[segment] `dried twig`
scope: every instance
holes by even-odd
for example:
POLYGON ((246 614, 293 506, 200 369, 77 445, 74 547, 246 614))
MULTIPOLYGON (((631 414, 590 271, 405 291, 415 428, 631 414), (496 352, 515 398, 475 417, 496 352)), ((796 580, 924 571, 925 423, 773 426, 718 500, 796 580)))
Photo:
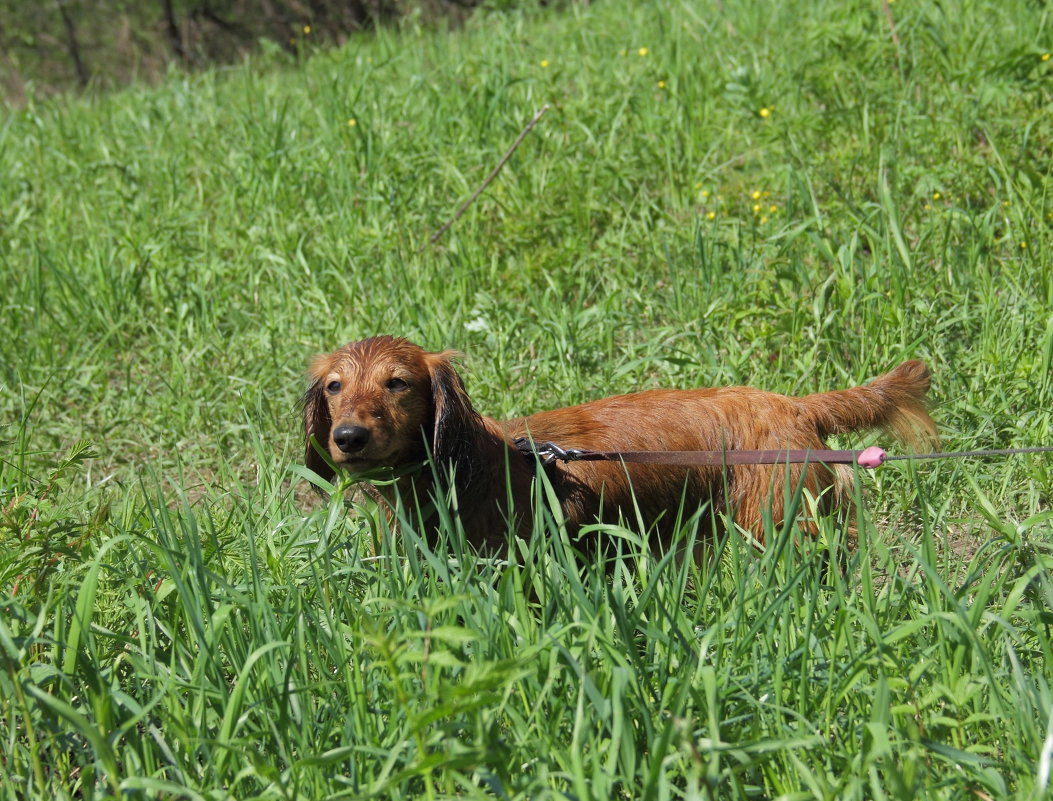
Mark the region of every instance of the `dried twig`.
POLYGON ((467 209, 496 177, 505 164, 527 135, 535 126, 541 118, 549 109, 549 105, 545 104, 534 116, 521 132, 480 186, 475 191, 458 209, 455 214, 422 245, 418 252, 422 252, 429 244, 434 244, 463 214, 467 209))
POLYGON ((890 6, 889 0, 882 0, 882 8, 887 21, 893 43, 894 43, 898 53, 900 50, 900 40, 896 30, 895 23, 890 6))

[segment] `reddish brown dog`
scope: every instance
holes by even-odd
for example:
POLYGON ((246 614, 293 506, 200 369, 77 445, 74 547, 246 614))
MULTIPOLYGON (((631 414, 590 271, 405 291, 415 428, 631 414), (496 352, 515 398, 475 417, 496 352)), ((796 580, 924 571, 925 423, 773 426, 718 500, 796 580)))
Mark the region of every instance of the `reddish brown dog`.
MULTIPOLYGON (((313 437, 335 465, 356 473, 380 467, 415 468, 380 495, 391 505, 398 493, 411 509, 413 492, 422 504, 454 488, 465 535, 477 547, 503 546, 509 529, 528 537, 537 461, 518 452, 512 441, 525 435, 540 443, 551 441, 562 447, 603 451, 821 449, 828 435, 880 427, 914 446, 935 441, 935 428, 923 404, 931 376, 922 361, 908 361, 865 386, 795 398, 744 387, 685 390, 651 390, 612 397, 501 422, 477 414, 453 365, 453 352, 430 353, 403 339, 383 336, 352 343, 314 360, 304 401, 307 466, 327 480, 335 471, 311 444, 313 437), (436 494, 432 476, 452 477, 436 494), (424 466, 430 453, 438 470, 424 466)), ((605 462, 571 462, 546 468, 571 529, 596 521, 635 520, 637 508, 647 524, 655 523, 664 534, 681 505, 690 513, 705 505, 718 524, 727 516, 762 540, 764 514, 768 509, 776 526, 783 522, 787 486, 795 488, 801 481, 824 513, 845 505, 850 468, 816 464, 719 467, 693 467, 605 462)))

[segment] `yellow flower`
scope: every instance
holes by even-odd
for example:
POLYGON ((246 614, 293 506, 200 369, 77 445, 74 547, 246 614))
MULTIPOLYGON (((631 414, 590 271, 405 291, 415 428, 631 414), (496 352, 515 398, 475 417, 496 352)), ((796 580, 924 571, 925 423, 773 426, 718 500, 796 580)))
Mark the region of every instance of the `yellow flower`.
POLYGON ((539 62, 540 67, 544 68, 548 67, 550 63, 548 59, 544 59, 539 62))
POLYGON ((1045 62, 1049 61, 1051 57, 1050 53, 1046 52, 1041 55, 1041 61, 1045 62))
POLYGON ((751 198, 755 200, 757 200, 761 198, 761 192, 758 190, 756 190, 751 193, 751 198))
POLYGON ((350 118, 347 123, 349 127, 355 127, 357 124, 357 120, 354 118, 350 118))
POLYGON ((715 211, 709 211, 706 215, 706 219, 711 221, 715 219, 717 215, 715 211))
POLYGON ((766 216, 762 216, 760 219, 760 223, 763 223, 761 224, 768 222, 768 217, 766 216))
POLYGON ((761 118, 767 118, 770 116, 771 110, 769 107, 763 107, 759 109, 758 113, 761 118))
POLYGON ((752 211, 756 214, 758 214, 761 210, 761 205, 759 204, 754 204, 752 207, 752 211))
POLYGON ((769 206, 769 212, 774 214, 778 210, 778 206, 775 204, 773 204, 769 206))
POLYGON ((657 85, 659 89, 663 89, 666 87, 666 83, 664 80, 660 80, 657 85))
POLYGON ((709 198, 710 194, 709 190, 703 190, 701 194, 704 199, 709 198))
POLYGON ((637 50, 637 55, 641 57, 648 55, 649 51, 647 47, 642 47, 637 50))
POLYGON ((1025 249, 1029 246, 1028 245, 1026 241, 1025 242, 1021 242, 1020 241, 1019 246, 1021 249, 1025 249))
POLYGON ((309 35, 311 33, 312 29, 310 25, 304 25, 302 30, 305 35, 309 35))
POLYGON ((935 191, 933 194, 933 200, 937 201, 941 199, 942 195, 939 191, 935 191))
POLYGON ((1003 202, 1003 206, 1005 207, 1009 207, 1010 205, 1010 200, 1006 200, 1003 202))
POLYGON ((931 210, 931 205, 927 203, 926 202, 923 206, 923 211, 927 211, 931 210))

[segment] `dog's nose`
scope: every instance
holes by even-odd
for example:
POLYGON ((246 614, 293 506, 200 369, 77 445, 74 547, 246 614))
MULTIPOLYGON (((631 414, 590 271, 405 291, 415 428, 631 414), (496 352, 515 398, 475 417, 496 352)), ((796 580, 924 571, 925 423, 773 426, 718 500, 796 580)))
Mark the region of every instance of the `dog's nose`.
POLYGON ((362 449, 368 442, 370 438, 370 432, 367 428, 360 426, 341 426, 333 431, 333 440, 339 449, 345 453, 352 453, 362 449))

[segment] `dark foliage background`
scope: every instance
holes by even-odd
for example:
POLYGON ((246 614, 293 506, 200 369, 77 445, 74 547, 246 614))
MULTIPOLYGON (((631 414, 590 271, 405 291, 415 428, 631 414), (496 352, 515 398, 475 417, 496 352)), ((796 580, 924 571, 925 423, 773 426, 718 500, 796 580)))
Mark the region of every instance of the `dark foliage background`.
POLYGON ((426 24, 458 24, 477 7, 499 8, 515 4, 508 0, 227 0, 52 0, 35 4, 21 0, 0 0, 0 95, 17 103, 31 90, 48 92, 92 88, 108 89, 136 79, 154 80, 173 67, 188 69, 234 62, 261 46, 297 56, 319 44, 341 42, 351 35, 409 19, 426 24))

